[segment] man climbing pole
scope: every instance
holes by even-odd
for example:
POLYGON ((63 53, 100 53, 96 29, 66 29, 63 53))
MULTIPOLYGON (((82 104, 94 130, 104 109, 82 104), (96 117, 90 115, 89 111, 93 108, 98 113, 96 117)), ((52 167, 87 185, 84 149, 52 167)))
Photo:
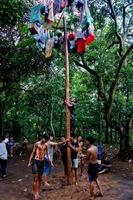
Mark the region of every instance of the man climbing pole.
POLYGON ((76 98, 74 97, 70 102, 70 103, 66 101, 65 102, 68 106, 70 110, 70 128, 72 138, 74 135, 75 137, 75 110, 77 102, 76 98))

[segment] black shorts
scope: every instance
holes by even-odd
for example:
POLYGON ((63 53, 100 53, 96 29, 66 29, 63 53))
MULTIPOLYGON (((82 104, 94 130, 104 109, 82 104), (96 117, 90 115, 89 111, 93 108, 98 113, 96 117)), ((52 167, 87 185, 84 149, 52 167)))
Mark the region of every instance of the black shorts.
POLYGON ((32 173, 35 174, 43 174, 44 168, 44 160, 34 160, 32 164, 32 173))
POLYGON ((89 163, 88 170, 89 181, 92 182, 90 181, 95 181, 98 177, 98 163, 89 163))

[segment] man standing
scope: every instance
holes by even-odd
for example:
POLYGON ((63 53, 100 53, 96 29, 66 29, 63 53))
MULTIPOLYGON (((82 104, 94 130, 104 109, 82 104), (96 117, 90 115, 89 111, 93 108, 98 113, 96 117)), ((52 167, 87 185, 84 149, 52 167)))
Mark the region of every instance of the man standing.
POLYGON ((1 137, 0 140, 0 174, 3 178, 6 177, 6 170, 7 160, 8 154, 5 142, 2 140, 5 139, 1 137))
POLYGON ((99 191, 99 195, 102 196, 103 196, 103 193, 101 188, 100 183, 98 179, 98 165, 97 161, 98 157, 98 150, 97 148, 94 144, 94 138, 90 136, 87 138, 88 148, 87 153, 88 169, 88 173, 90 185, 90 194, 93 199, 94 199, 94 184, 96 183, 98 187, 99 191))
POLYGON ((77 138, 75 137, 70 144, 68 141, 68 145, 71 149, 71 153, 72 165, 73 181, 77 186, 78 182, 78 156, 79 144, 77 138))
POLYGON ((33 193, 35 197, 35 200, 39 199, 40 197, 39 193, 40 193, 41 180, 44 168, 44 158, 45 156, 48 152, 48 146, 47 142, 49 139, 49 138, 48 134, 44 134, 43 137, 43 139, 41 140, 36 143, 35 143, 32 153, 31 153, 28 165, 29 166, 33 165, 32 166, 32 171, 34 180, 33 185, 33 193), (34 159, 32 163, 32 161, 33 157, 34 159))
POLYGON ((54 137, 53 138, 52 134, 47 142, 48 146, 48 153, 45 157, 45 160, 44 173, 45 176, 44 177, 45 186, 50 186, 50 184, 48 182, 49 175, 51 174, 52 168, 54 166, 53 162, 54 150, 55 146, 63 144, 65 142, 58 142, 58 143, 53 141, 54 137))

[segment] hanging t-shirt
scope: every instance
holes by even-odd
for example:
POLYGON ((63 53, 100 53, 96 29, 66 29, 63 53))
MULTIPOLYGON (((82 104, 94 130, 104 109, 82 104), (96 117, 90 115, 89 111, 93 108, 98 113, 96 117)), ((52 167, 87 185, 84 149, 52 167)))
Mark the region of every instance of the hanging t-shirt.
POLYGON ((76 43, 77 49, 77 53, 81 54, 85 52, 85 46, 86 48, 85 41, 84 39, 77 39, 76 43))
POLYGON ((93 42, 95 38, 94 34, 90 34, 86 39, 86 41, 85 41, 87 45, 88 45, 93 42))

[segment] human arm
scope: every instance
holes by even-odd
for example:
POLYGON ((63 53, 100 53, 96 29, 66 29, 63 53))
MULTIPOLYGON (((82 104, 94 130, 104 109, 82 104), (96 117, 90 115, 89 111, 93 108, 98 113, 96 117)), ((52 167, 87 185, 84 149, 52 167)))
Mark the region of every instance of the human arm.
POLYGON ((72 105, 66 100, 65 99, 65 104, 70 108, 72 105))
POLYGON ((37 143, 36 143, 33 148, 32 152, 29 159, 28 165, 30 168, 32 160, 35 155, 37 146, 37 143))
POLYGON ((65 143, 67 141, 59 142, 55 142, 49 141, 49 144, 52 146, 60 145, 65 143))
POLYGON ((69 147, 76 152, 78 152, 78 148, 79 150, 78 146, 76 147, 75 148, 72 144, 68 142, 68 147, 69 147))

